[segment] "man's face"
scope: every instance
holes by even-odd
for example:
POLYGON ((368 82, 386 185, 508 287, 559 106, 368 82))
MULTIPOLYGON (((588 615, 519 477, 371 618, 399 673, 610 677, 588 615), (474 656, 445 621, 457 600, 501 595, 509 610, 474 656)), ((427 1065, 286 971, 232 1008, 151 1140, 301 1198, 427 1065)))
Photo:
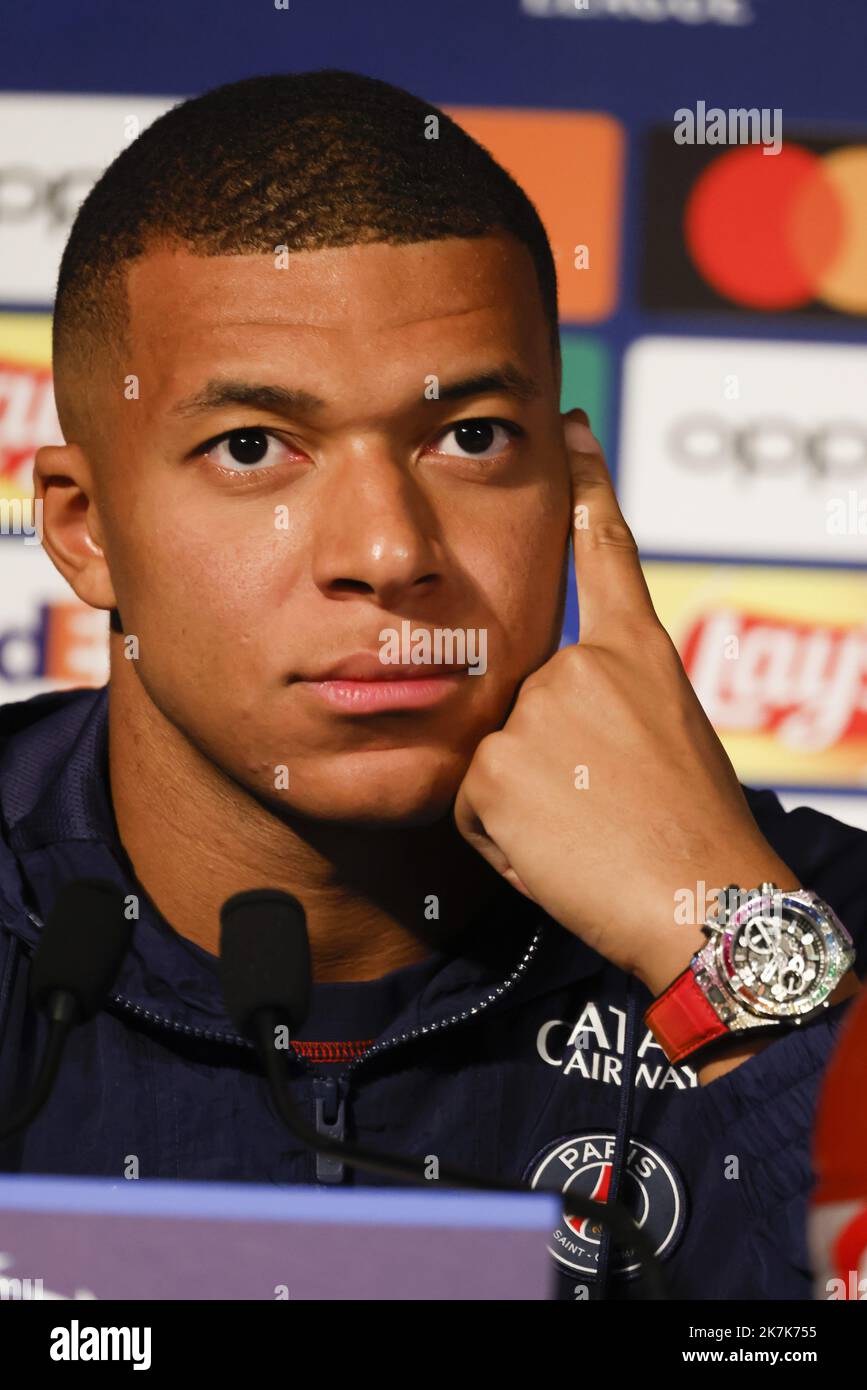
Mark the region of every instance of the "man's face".
MULTIPOLYGON (((301 815, 367 825, 426 824, 445 814, 481 737, 503 725, 519 682, 557 650, 571 503, 554 360, 531 258, 512 238, 491 236, 396 246, 373 244, 292 254, 204 257, 160 249, 135 262, 129 276, 131 352, 123 373, 138 377, 140 399, 113 404, 95 489, 103 543, 125 632, 140 638, 135 672, 152 703, 216 764, 257 796, 301 815), (345 686, 318 683, 336 663, 359 652, 381 653, 381 633, 407 622, 412 632, 446 629, 486 633, 486 672, 439 677, 415 702, 384 710, 345 686)), ((435 665, 415 673, 438 677, 435 665)))

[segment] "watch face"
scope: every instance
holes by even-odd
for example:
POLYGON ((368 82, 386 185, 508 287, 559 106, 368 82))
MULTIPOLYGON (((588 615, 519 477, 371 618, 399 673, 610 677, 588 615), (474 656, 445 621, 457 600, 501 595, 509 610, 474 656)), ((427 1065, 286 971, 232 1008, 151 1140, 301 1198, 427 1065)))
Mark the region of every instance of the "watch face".
POLYGON ((799 903, 775 895, 766 899, 754 898, 734 914, 719 943, 719 962, 730 987, 747 1009, 763 1016, 780 1018, 805 1014, 820 1006, 828 992, 829 964, 828 944, 822 919, 799 903))

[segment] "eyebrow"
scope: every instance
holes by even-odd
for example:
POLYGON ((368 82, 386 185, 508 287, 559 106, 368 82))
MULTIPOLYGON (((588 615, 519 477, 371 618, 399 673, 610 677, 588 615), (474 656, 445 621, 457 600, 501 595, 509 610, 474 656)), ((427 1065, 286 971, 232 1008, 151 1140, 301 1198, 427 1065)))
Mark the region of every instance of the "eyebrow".
POLYGON ((325 401, 306 391, 271 385, 250 383, 232 380, 215 379, 208 382, 202 390, 176 403, 171 412, 185 417, 231 406, 246 406, 288 416, 301 413, 311 413, 325 407, 325 401))
POLYGON ((541 387, 535 379, 521 371, 509 362, 501 366, 446 385, 439 385, 439 399, 451 401, 488 393, 500 393, 514 396, 525 401, 539 398, 542 393, 541 387))
MULTIPOLYGON (((208 382, 203 389, 175 404, 170 413, 182 416, 191 416, 231 406, 244 406, 290 417, 302 414, 311 414, 324 408, 328 403, 308 391, 273 385, 250 383, 234 380, 215 379, 208 382)), ((502 393, 524 400, 538 399, 543 393, 537 381, 510 363, 446 384, 440 384, 436 400, 455 401, 487 393, 502 393)))

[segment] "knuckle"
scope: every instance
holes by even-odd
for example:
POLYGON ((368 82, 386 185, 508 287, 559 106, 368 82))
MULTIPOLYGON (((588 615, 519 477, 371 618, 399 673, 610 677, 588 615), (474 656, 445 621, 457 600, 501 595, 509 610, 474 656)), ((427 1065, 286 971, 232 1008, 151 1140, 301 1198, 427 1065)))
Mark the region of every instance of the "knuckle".
POLYGON ((565 670, 575 675, 582 674, 587 670, 590 649, 585 643, 583 647, 580 643, 560 650, 558 657, 565 670))
POLYGON ((531 694, 539 689, 542 681, 539 671, 535 670, 526 676, 520 683, 519 693, 521 698, 531 694))
POLYGON ((593 545, 598 548, 605 546, 626 550, 638 554, 638 548, 631 531, 624 521, 617 519, 610 519, 598 523, 592 530, 593 545))
POLYGON ((562 664, 565 676, 573 688, 586 686, 587 682, 593 678, 593 673, 598 669, 598 650, 589 643, 579 644, 564 650, 562 654, 563 660, 562 664))
POLYGON ((486 779, 496 780, 501 774, 503 765, 503 751, 501 735, 499 731, 485 736, 477 746, 473 760, 477 772, 486 779))
POLYGON ((657 660, 681 669, 682 665, 680 657, 672 638, 662 624, 658 620, 653 622, 647 627, 643 639, 646 650, 657 660))
POLYGON ((525 712, 529 709, 536 711, 542 706, 547 705, 547 685, 540 680, 533 680, 523 684, 515 708, 525 712))

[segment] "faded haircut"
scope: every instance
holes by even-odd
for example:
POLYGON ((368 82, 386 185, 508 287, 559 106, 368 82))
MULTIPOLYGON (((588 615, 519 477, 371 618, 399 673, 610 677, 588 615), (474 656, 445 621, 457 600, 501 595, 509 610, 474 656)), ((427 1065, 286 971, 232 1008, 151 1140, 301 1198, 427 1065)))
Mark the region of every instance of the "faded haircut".
POLYGON ((527 248, 534 264, 555 357, 559 354, 556 270, 548 238, 537 211, 521 188, 481 145, 434 105, 378 79, 338 70, 255 77, 225 85, 177 105, 153 123, 111 163, 84 200, 70 232, 60 268, 54 316, 55 391, 62 425, 71 419, 80 387, 66 378, 93 371, 102 353, 121 354, 127 342, 126 272, 131 262, 159 244, 180 247, 201 256, 311 250, 369 242, 398 244, 508 232, 527 248))

